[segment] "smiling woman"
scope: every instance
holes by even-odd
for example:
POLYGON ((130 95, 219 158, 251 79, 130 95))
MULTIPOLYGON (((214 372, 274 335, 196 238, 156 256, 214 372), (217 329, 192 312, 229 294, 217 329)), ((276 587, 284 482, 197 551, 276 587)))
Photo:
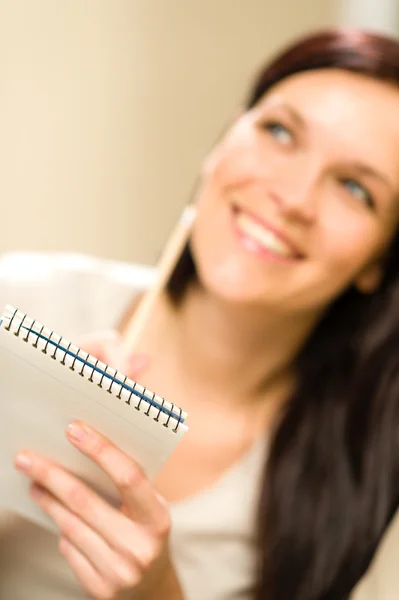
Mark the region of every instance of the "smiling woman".
MULTIPOLYGON (((180 258, 169 283, 169 293, 177 306, 183 305, 196 281, 225 307, 230 307, 231 327, 240 332, 236 341, 243 354, 248 353, 246 333, 251 321, 270 353, 257 349, 256 360, 264 360, 263 383, 270 394, 273 377, 294 371, 294 382, 275 416, 259 510, 260 528, 258 540, 262 547, 257 594, 258 599, 339 600, 347 598, 366 570, 399 503, 399 449, 397 432, 399 425, 399 324, 397 306, 399 299, 399 43, 392 39, 356 30, 326 30, 300 40, 274 59, 260 74, 243 113, 207 159, 197 197, 198 212, 192 238, 180 258)), ((245 366, 253 375, 253 354, 245 366)), ((214 327, 213 344, 221 329, 214 327)))
MULTIPOLYGON (((158 390, 188 411, 190 430, 155 482, 149 482, 138 466, 89 428, 85 437, 88 447, 71 442, 104 468, 101 457, 113 456, 104 469, 120 482, 122 510, 111 507, 51 460, 28 452, 30 463, 23 471, 35 482, 33 498, 55 520, 61 535, 61 550, 83 590, 95 598, 161 600, 346 600, 367 570, 399 503, 399 146, 399 43, 378 35, 348 30, 326 30, 299 41, 270 63, 260 75, 246 107, 204 162, 195 200, 197 210, 190 239, 178 261, 166 288, 160 293, 138 344, 139 362, 122 354, 118 337, 93 338, 94 353, 119 368, 123 359, 149 388, 158 390)), ((44 536, 32 577, 40 600, 55 581, 64 598, 80 598, 78 585, 67 587, 59 564, 50 570, 50 560, 56 562, 50 539, 44 536)), ((28 565, 26 525, 22 525, 23 549, 19 562, 28 565)), ((2 584, 21 573, 8 567, 1 575, 2 584)), ((14 530, 10 529, 6 549, 11 556, 14 530)))
POLYGON ((397 145, 399 140, 398 91, 391 83, 382 83, 362 74, 351 73, 335 68, 298 73, 277 83, 257 104, 234 123, 228 134, 209 157, 198 198, 198 225, 193 232, 192 251, 202 279, 214 289, 238 302, 248 301, 278 309, 306 313, 323 310, 327 302, 345 288, 352 279, 363 289, 378 285, 381 273, 379 262, 393 236, 399 217, 399 206, 395 199, 399 188, 397 145), (271 277, 276 285, 270 290, 271 277), (242 252, 243 245, 251 252, 242 252), (226 269, 228 263, 234 272, 226 269))

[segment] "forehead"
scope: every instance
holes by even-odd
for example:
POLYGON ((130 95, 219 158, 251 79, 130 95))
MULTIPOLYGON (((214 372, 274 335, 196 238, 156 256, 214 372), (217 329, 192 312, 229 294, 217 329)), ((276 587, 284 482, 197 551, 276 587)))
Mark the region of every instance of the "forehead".
POLYGON ((295 74, 281 81, 270 90, 259 103, 260 108, 285 104, 297 110, 309 126, 314 126, 331 136, 331 142, 335 140, 354 149, 353 146, 369 151, 378 150, 391 159, 394 158, 399 166, 399 86, 376 80, 367 76, 338 69, 322 69, 295 74))

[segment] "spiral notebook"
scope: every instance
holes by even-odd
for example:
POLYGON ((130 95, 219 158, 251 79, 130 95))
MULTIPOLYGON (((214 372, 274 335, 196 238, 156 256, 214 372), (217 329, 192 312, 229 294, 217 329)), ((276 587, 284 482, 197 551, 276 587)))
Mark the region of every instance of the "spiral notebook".
POLYGON ((48 528, 54 528, 51 521, 35 505, 28 495, 29 483, 27 478, 15 470, 13 463, 16 452, 28 448, 48 456, 79 476, 111 502, 118 503, 118 493, 110 480, 97 466, 69 443, 65 436, 65 428, 73 420, 82 420, 106 436, 141 465, 151 479, 160 469, 187 429, 185 422, 187 415, 183 410, 85 352, 58 334, 39 323, 19 310, 7 305, 0 321, 0 507, 15 512, 48 528))

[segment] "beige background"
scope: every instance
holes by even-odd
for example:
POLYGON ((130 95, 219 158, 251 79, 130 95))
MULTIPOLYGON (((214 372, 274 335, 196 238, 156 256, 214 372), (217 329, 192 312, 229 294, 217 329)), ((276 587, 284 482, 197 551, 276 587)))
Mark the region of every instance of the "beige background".
POLYGON ((0 235, 0 252, 15 249, 53 249, 82 251, 109 257, 153 263, 191 191, 202 157, 232 115, 256 69, 270 53, 293 36, 314 26, 333 24, 335 17, 334 0, 280 0, 274 3, 263 0, 0 0, 0 156, 1 162, 0 193, 3 218, 7 223, 0 235))
MULTIPOLYGON (((364 25, 391 32, 397 31, 397 1, 393 0, 283 0, 276 2, 263 0, 0 0, 0 191, 2 218, 0 252, 16 249, 76 250, 108 257, 153 263, 191 190, 203 155, 232 115, 259 64, 286 41, 312 27, 339 22, 364 25)), ((396 600, 399 596, 399 572, 397 565, 399 526, 398 518, 380 553, 379 567, 355 600, 396 600)))

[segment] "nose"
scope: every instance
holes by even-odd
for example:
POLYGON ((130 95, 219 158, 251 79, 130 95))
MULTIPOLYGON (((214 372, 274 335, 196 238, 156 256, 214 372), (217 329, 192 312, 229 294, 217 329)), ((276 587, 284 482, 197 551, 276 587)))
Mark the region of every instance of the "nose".
POLYGON ((275 188, 270 195, 272 199, 278 207, 282 214, 288 217, 294 218, 308 224, 313 223, 316 218, 317 212, 318 181, 319 179, 319 167, 316 161, 302 160, 296 160, 294 165, 292 162, 279 172, 275 188))

